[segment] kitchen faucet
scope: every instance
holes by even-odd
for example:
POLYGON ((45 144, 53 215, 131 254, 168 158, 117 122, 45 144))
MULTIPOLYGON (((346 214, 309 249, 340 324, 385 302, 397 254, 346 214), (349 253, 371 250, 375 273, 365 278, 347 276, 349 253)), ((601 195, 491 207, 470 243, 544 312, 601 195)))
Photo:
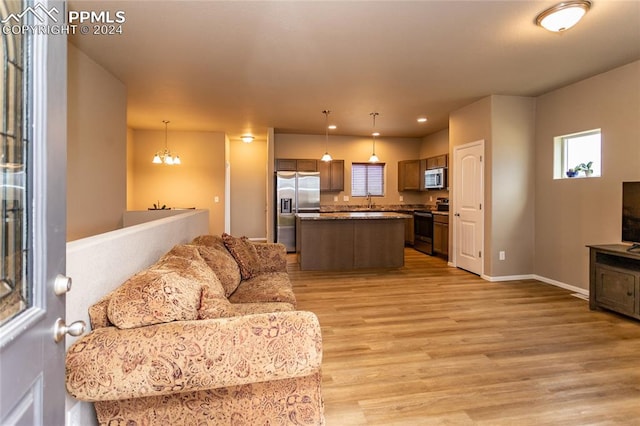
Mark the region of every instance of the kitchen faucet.
POLYGON ((370 209, 371 209, 373 205, 373 202, 372 198, 371 193, 368 192, 367 195, 367 208, 370 209))

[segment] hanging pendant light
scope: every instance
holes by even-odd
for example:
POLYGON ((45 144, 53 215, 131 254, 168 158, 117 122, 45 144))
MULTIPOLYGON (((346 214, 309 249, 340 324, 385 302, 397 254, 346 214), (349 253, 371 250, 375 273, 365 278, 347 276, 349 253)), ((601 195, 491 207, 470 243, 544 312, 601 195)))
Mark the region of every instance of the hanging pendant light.
POLYGON ((375 112, 373 112, 369 114, 372 116, 373 120, 373 128, 372 137, 373 147, 372 154, 369 159, 370 164, 371 163, 375 163, 379 162, 379 159, 375 152, 375 139, 378 135, 379 137, 379 133, 375 131, 375 120, 379 113, 375 112))
POLYGON ((325 152, 321 159, 321 161, 325 162, 329 162, 333 160, 331 156, 328 152, 328 131, 329 133, 328 116, 331 111, 329 110, 323 110, 322 112, 325 116, 325 152))
POLYGON ((158 151, 154 156, 152 162, 154 164, 180 165, 181 161, 178 155, 174 157, 172 156, 168 147, 168 125, 169 121, 163 120, 164 125, 165 123, 165 147, 163 151, 158 151))

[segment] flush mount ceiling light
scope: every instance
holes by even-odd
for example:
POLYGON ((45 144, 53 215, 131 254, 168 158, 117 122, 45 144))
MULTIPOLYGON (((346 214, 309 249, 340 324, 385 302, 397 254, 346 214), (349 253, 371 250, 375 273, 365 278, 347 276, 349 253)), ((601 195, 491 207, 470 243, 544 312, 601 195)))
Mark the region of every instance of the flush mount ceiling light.
POLYGON ((158 151, 153 158, 152 163, 155 164, 180 165, 181 161, 177 154, 174 158, 171 154, 168 148, 168 125, 169 121, 163 120, 164 125, 165 123, 165 147, 163 151, 158 151))
POLYGON ((254 137, 250 135, 245 135, 241 137, 241 140, 245 143, 251 143, 254 139, 254 137))
POLYGON ((420 123, 424 123, 428 121, 429 120, 425 117, 419 117, 418 119, 417 117, 417 122, 420 123))
POLYGON ((379 162, 379 159, 375 152, 375 141, 376 137, 380 135, 379 133, 375 131, 375 123, 376 117, 380 114, 376 112, 373 112, 369 115, 372 116, 373 122, 373 126, 372 139, 373 145, 372 154, 369 159, 370 164, 371 163, 375 163, 379 162))
POLYGON ((328 115, 330 114, 330 110, 323 110, 322 112, 325 116, 325 152, 321 159, 321 161, 325 162, 329 162, 333 160, 331 156, 328 152, 328 133, 329 129, 328 120, 328 115))
POLYGON ((587 0, 573 0, 560 3, 542 12, 536 18, 536 24, 552 32, 563 32, 576 25, 591 7, 591 2, 587 0))

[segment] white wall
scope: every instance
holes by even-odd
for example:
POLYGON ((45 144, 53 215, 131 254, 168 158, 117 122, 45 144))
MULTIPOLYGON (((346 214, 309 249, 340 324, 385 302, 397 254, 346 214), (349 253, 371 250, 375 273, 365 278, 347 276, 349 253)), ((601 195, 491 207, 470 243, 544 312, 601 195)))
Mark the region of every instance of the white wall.
POLYGON ((68 134, 67 149, 67 237, 68 241, 117 229, 121 226, 121 216, 126 207, 126 86, 112 75, 73 45, 68 42, 68 80, 67 123, 68 134))
POLYGON ((640 181, 640 60, 541 96, 537 99, 536 126, 536 142, 535 271, 538 276, 588 290, 588 250, 584 245, 591 244, 621 243, 621 181, 640 181), (553 138, 558 136, 597 128, 602 129, 602 176, 588 179, 553 179, 553 138))

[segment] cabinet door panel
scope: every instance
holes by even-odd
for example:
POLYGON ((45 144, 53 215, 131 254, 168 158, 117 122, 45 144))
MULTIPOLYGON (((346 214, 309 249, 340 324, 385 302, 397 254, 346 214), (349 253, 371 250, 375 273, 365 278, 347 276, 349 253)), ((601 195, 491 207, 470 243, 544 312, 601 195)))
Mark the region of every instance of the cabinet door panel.
POLYGON ((626 313, 634 314, 637 289, 637 280, 634 274, 605 266, 600 265, 596 265, 596 298, 597 302, 607 307, 626 313))
POLYGON ((318 171, 317 164, 317 160, 307 159, 298 159, 297 162, 297 171, 313 172, 318 171))

